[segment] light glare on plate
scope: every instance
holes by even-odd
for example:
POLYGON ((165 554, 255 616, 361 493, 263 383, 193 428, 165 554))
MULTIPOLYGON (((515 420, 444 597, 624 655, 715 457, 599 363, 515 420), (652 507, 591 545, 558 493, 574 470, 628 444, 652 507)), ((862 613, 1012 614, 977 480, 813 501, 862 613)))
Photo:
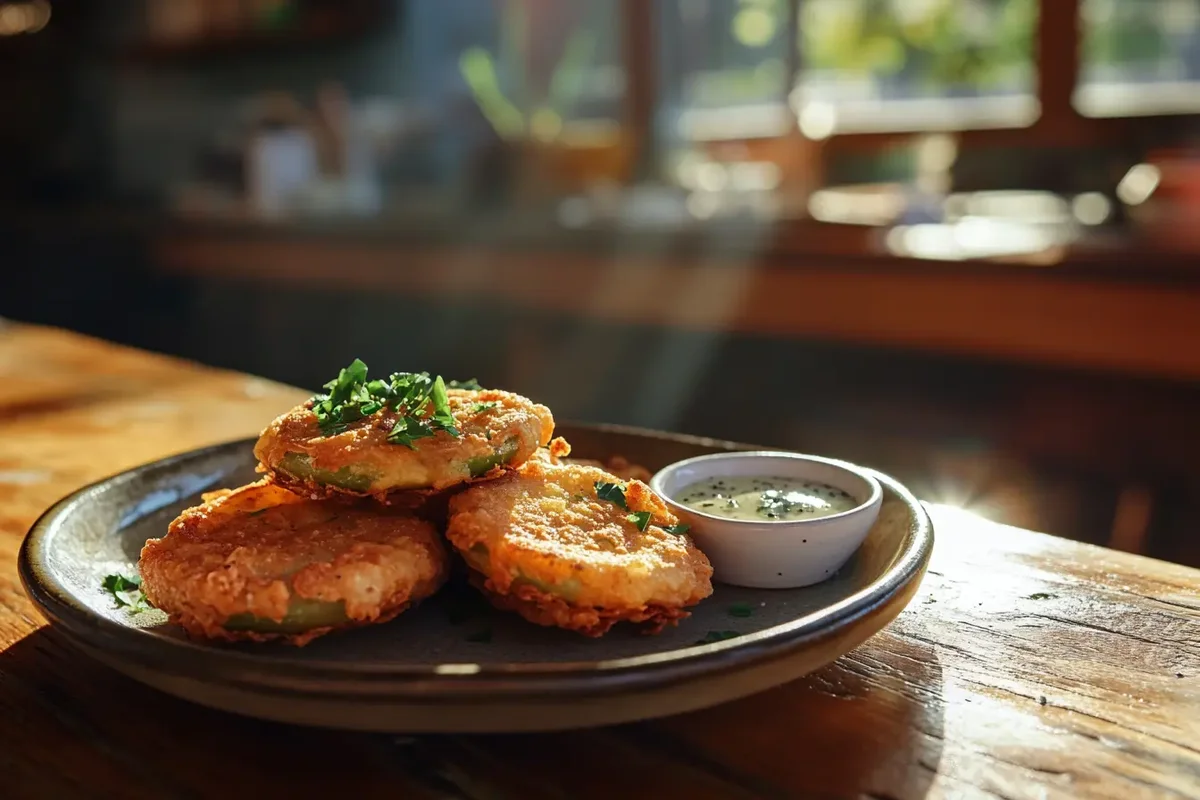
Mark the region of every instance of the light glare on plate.
POLYGON ((1125 205, 1136 206, 1148 200, 1157 188, 1161 179, 1161 172, 1156 165, 1142 163, 1134 166, 1123 176, 1116 189, 1117 196, 1125 205))
POLYGON ((460 664, 440 664, 435 667, 435 674, 442 675, 470 675, 479 673, 481 669, 480 665, 475 663, 464 663, 460 664))

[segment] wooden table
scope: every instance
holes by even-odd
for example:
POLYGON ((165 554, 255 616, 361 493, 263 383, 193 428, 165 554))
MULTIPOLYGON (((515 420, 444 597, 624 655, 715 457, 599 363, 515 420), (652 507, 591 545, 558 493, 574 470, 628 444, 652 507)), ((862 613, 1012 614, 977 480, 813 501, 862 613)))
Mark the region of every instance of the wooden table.
POLYGON ((1067 798, 1200 797, 1200 571, 985 522, 966 512, 934 508, 938 540, 930 571, 916 600, 888 629, 836 663, 804 679, 725 706, 651 723, 547 735, 399 737, 309 730, 246 719, 197 707, 142 687, 80 656, 40 619, 19 587, 14 561, 21 537, 43 508, 81 484, 162 455, 256 433, 268 418, 304 396, 299 390, 50 330, 10 325, 0 328, 0 796, 21 798, 95 797, 358 796, 430 798, 541 798, 946 797, 1067 798))

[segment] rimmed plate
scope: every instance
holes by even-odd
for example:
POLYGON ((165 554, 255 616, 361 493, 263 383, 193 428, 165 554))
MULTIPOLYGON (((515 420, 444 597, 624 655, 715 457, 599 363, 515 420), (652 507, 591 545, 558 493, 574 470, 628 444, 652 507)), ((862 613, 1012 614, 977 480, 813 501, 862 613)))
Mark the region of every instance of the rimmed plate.
MULTIPOLYGON (((619 628, 599 640, 535 626, 489 608, 467 587, 456 584, 389 624, 325 637, 301 649, 280 645, 212 645, 189 641, 157 611, 129 614, 100 589, 104 574, 132 574, 144 540, 161 535, 170 520, 202 492, 254 479, 252 441, 244 440, 206 448, 142 466, 77 491, 48 510, 29 532, 19 555, 19 571, 27 593, 49 620, 82 651, 143 683, 191 701, 242 714, 300 724, 390 732, 485 732, 547 730, 620 723, 694 710, 757 692, 802 676, 856 647, 891 621, 914 595, 933 549, 933 527, 919 502, 895 480, 875 472, 885 492, 882 513, 861 548, 833 578, 815 586, 790 590, 754 590, 721 585, 677 627, 654 637, 619 628), (735 638, 704 642, 734 632, 735 638)), ((557 431, 573 444, 573 457, 605 460, 616 454, 653 470, 687 457, 747 446, 626 428, 564 425, 557 431)))

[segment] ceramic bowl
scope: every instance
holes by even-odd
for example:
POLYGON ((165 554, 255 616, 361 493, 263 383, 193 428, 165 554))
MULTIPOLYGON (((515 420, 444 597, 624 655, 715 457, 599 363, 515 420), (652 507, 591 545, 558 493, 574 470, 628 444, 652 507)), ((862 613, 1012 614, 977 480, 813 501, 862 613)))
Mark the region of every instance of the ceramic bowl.
POLYGON ((691 526, 691 535, 713 564, 715 580, 743 587, 783 589, 809 586, 829 578, 841 568, 862 543, 879 514, 883 493, 879 482, 865 469, 848 463, 815 456, 775 451, 755 451, 710 454, 676 462, 657 472, 651 480, 651 488, 667 502, 673 512, 691 526), (848 493, 858 504, 852 509, 832 515, 807 519, 779 520, 743 520, 726 518, 688 507, 677 501, 683 489, 696 482, 714 478, 749 476, 783 477, 821 483, 848 493))

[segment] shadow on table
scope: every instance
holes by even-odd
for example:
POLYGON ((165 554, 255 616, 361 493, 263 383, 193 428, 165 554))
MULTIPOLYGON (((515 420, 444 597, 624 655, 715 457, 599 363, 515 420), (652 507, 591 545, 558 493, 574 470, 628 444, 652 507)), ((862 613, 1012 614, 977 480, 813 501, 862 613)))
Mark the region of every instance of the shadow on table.
POLYGON ((941 760, 944 721, 941 665, 934 652, 885 634, 815 674, 773 690, 706 710, 653 722, 609 728, 527 735, 403 737, 312 729, 251 719, 195 705, 144 687, 81 654, 52 628, 40 628, 0 653, 0 773, 19 796, 205 796, 223 785, 266 797, 291 788, 312 794, 333 793, 431 796, 484 786, 495 797, 590 797, 643 796, 649 788, 669 797, 680 787, 694 796, 751 797, 872 797, 919 800, 929 791, 941 760), (590 775, 588 787, 579 787, 579 775, 590 775))
POLYGON ((143 686, 82 654, 53 629, 44 626, 0 652, 0 775, 4 775, 4 797, 165 797, 284 796, 373 796, 428 797, 442 783, 431 765, 417 764, 395 736, 316 729, 263 721, 202 707, 143 686))

